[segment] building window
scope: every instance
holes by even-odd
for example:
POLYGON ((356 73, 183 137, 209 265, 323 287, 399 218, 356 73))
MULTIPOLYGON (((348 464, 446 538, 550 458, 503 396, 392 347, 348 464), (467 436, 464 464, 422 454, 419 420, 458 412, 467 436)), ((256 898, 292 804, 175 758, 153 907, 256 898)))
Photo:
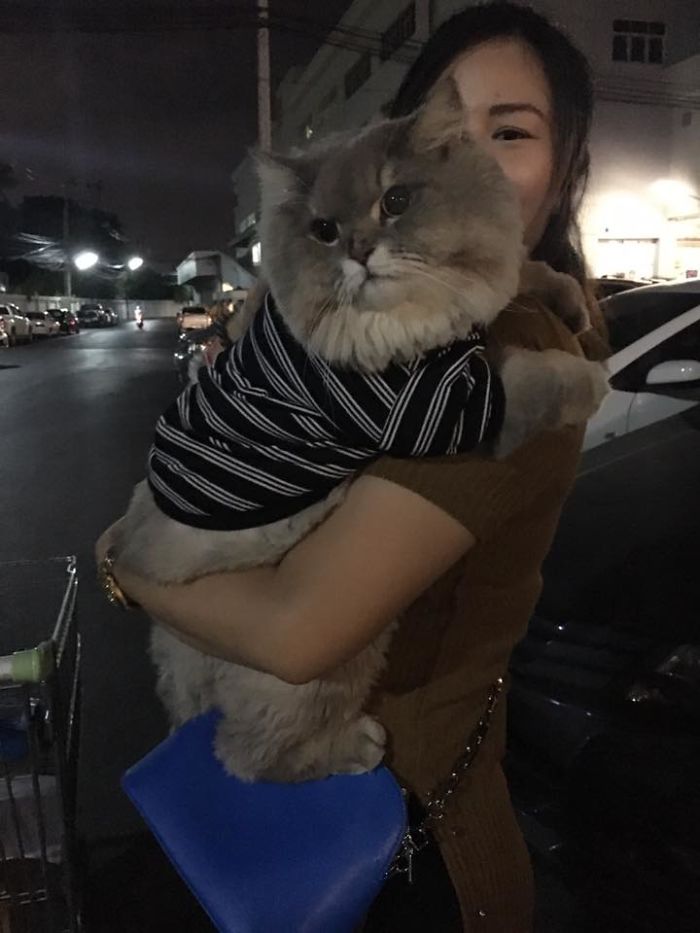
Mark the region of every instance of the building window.
POLYGON ((664 44, 666 28, 664 23, 657 22, 622 20, 614 20, 613 25, 612 57, 614 61, 656 64, 663 64, 664 58, 664 44))
POLYGON ((369 52, 365 52, 358 60, 346 73, 344 81, 345 95, 346 100, 350 98, 371 76, 371 57, 369 52))
POLYGON ((408 5, 383 34, 381 38, 381 48, 380 55, 382 60, 389 59, 416 31, 416 13, 415 2, 408 5))

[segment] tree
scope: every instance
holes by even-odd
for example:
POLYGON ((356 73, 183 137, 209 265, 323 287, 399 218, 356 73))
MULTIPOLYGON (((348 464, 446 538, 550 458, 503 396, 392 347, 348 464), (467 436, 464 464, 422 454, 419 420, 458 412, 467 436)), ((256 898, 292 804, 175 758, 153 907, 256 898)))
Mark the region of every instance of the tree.
POLYGON ((10 253, 12 240, 16 232, 18 219, 16 210, 7 197, 7 192, 16 187, 17 179, 13 167, 8 163, 0 162, 0 267, 6 272, 5 260, 10 253))
POLYGON ((163 275, 145 266, 136 272, 129 274, 126 283, 126 296, 130 299, 153 300, 173 300, 177 287, 171 277, 163 275))
MULTIPOLYGON (((96 208, 89 208, 72 199, 68 201, 68 237, 64 239, 64 213, 65 199, 61 196, 30 196, 23 199, 4 227, 0 227, 0 243, 2 264, 10 279, 10 288, 20 290, 45 291, 51 294, 61 294, 64 284, 51 284, 60 280, 60 272, 75 253, 88 248, 98 253, 101 261, 99 267, 93 271, 81 274, 76 271, 73 276, 73 291, 77 297, 115 298, 126 249, 126 243, 121 222, 116 214, 96 208)), ((3 217, 3 203, 0 199, 0 223, 3 217)), ((3 176, 0 166, 0 181, 3 176)))
POLYGON ((15 188, 18 183, 14 168, 10 163, 0 162, 0 197, 3 201, 7 200, 6 192, 15 188))

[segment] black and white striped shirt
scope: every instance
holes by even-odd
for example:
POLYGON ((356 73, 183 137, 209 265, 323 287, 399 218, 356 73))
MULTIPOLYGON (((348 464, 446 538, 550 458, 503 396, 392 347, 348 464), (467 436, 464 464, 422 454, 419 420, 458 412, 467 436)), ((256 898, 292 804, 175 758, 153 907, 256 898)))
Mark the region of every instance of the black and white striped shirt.
POLYGON ((392 364, 383 372, 366 374, 335 366, 308 352, 292 337, 269 294, 264 306, 255 316, 249 329, 228 351, 220 354, 211 368, 200 371, 198 384, 189 386, 159 419, 149 459, 149 484, 159 508, 172 518, 189 525, 206 529, 233 530, 255 527, 285 518, 326 497, 329 492, 381 455, 427 458, 469 451, 501 428, 504 404, 502 386, 484 358, 484 334, 475 330, 467 339, 433 351, 407 364, 392 364))

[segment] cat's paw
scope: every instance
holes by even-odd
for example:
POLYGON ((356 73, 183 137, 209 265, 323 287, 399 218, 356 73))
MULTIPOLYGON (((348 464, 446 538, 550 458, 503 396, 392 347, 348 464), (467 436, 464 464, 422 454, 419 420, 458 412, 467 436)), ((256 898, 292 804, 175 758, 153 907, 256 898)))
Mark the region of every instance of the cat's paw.
POLYGON ((565 391, 562 418, 563 424, 576 424, 585 422, 597 412, 605 398, 610 392, 608 373, 604 365, 582 359, 572 358, 571 368, 568 374, 568 384, 565 391))
POLYGON ((372 770, 380 764, 384 756, 386 743, 386 731, 380 722, 370 715, 363 715, 350 723, 334 743, 330 764, 331 773, 363 773, 372 770))

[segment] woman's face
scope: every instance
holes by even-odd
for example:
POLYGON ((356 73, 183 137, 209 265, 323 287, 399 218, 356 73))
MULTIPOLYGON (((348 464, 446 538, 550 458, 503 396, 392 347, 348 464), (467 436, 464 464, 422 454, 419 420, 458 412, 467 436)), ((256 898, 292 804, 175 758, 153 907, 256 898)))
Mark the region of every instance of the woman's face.
POLYGON ((471 137, 497 159, 504 172, 518 190, 525 227, 525 243, 532 248, 541 236, 556 199, 554 188, 554 154, 552 136, 552 110, 550 88, 538 58, 528 45, 518 40, 505 38, 485 42, 464 53, 448 71, 455 83, 465 111, 466 126, 471 137))

